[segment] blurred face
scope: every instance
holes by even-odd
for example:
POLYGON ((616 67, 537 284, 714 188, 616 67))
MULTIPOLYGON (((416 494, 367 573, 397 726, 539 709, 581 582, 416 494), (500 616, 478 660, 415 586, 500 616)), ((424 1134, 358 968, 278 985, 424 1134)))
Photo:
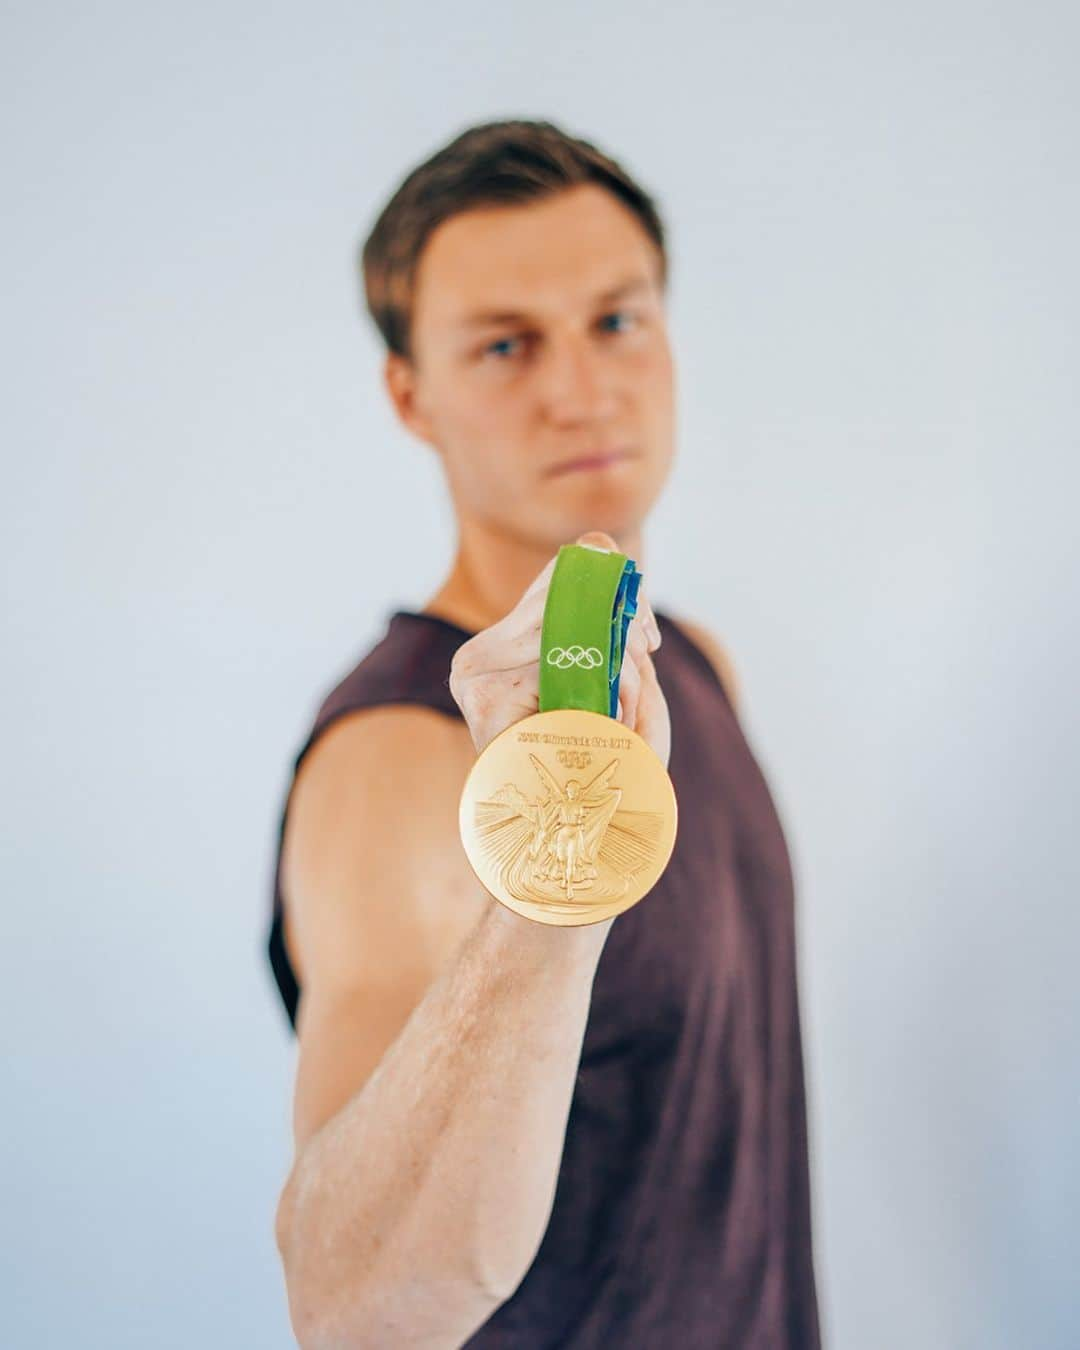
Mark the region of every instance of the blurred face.
POLYGON ((584 184, 535 203, 470 210, 448 219, 431 235, 420 261, 414 294, 411 364, 392 354, 387 361, 387 384, 402 421, 440 454, 458 515, 537 544, 555 546, 589 528, 618 536, 641 525, 668 475, 674 452, 674 376, 655 245, 630 210, 603 188, 584 184))

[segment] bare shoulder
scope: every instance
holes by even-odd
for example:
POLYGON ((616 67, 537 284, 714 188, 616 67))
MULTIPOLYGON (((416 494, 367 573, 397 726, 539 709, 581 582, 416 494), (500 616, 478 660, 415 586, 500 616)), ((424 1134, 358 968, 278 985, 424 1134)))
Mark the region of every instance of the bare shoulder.
POLYGON ((479 903, 458 833, 457 812, 461 790, 476 753, 464 721, 420 704, 386 704, 345 714, 324 731, 301 763, 291 792, 282 849, 282 892, 285 904, 284 941, 299 982, 346 986, 362 974, 363 955, 409 944, 418 955, 431 959, 479 914, 479 903), (472 904, 465 903, 465 891, 471 892, 472 904))
POLYGON ((460 841, 457 819, 461 790, 475 754, 465 722, 423 705, 389 704, 345 714, 325 729, 302 761, 291 793, 282 848, 282 886, 285 945, 301 989, 296 1028, 299 1049, 293 1107, 294 1139, 298 1150, 365 1082, 435 978, 450 962, 490 901, 472 872, 460 841))
POLYGON ((727 647, 705 626, 675 614, 675 621, 684 631, 702 650, 708 658, 727 694, 730 704, 737 713, 740 709, 741 693, 739 678, 736 674, 733 662, 727 647))

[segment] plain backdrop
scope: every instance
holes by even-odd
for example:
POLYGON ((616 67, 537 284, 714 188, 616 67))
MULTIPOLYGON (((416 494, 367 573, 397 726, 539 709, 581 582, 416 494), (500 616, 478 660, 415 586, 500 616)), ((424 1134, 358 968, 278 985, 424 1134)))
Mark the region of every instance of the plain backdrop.
POLYGON ((787 826, 796 876, 818 1279, 826 1343, 840 1350, 1008 1350, 1075 1345, 1080 1307, 1074 1261, 1078 1184, 1077 570, 1077 17, 1067 4, 612 5, 489 6, 458 5, 6 5, 2 38, 3 494, 2 872, 3 1122, 1 1342, 14 1348, 283 1347, 293 1344, 271 1224, 290 1155, 289 1111, 295 1050, 264 954, 273 848, 289 768, 320 699, 379 635, 391 609, 423 604, 449 564, 452 526, 435 456, 398 427, 380 383, 380 347, 360 304, 354 249, 405 172, 471 122, 502 116, 546 117, 610 150, 657 195, 670 230, 679 430, 677 469, 647 532, 646 582, 657 605, 710 624, 728 645, 744 685, 746 727, 787 826))

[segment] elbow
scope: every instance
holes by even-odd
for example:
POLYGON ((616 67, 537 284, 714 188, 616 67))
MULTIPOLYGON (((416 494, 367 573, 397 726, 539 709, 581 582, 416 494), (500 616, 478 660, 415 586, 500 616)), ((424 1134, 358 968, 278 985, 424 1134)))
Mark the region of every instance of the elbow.
POLYGON ((297 1273, 293 1255, 293 1239, 296 1197, 296 1176, 294 1168, 287 1181, 279 1198, 274 1221, 274 1236, 283 1271, 290 1322, 297 1344, 304 1350, 314 1350, 317 1344, 312 1320, 305 1304, 299 1296, 297 1273))
POLYGON ((299 1350, 340 1350, 372 1344, 370 1333, 374 1323, 370 1302, 364 1295, 365 1282, 360 1279, 356 1261, 350 1262, 349 1288, 331 1285, 329 1274, 333 1263, 317 1241, 312 1226, 301 1202, 298 1170, 295 1166, 279 1198, 274 1225, 275 1239, 283 1270, 289 1319, 299 1350))
POLYGON ((282 1255, 289 1321, 299 1350, 340 1350, 344 1345, 361 1344, 361 1341, 342 1340, 340 1319, 331 1319, 327 1302, 308 1283, 291 1258, 287 1246, 282 1255))
POLYGON ((366 1289, 353 1289, 344 1301, 310 1294, 287 1279, 289 1315, 298 1350, 358 1350, 362 1347, 393 1347, 400 1350, 456 1350, 489 1319, 504 1299, 457 1286, 445 1290, 434 1281, 416 1280, 407 1289, 376 1286, 366 1289))
POLYGON ((332 1346, 342 1346, 340 1336, 332 1337, 329 1330, 325 1298, 312 1286, 310 1265, 304 1263, 302 1251, 303 1241, 297 1242, 298 1223, 297 1218, 297 1170, 293 1168, 279 1199, 275 1216, 274 1235, 283 1271, 289 1317, 293 1333, 300 1350, 328 1350, 332 1346))
POLYGON ((496 1263, 468 1259, 467 1248, 446 1249, 451 1244, 440 1243, 437 1253, 426 1243, 415 1244, 408 1260, 379 1261, 377 1269, 360 1271, 355 1257, 349 1261, 348 1288, 327 1281, 332 1262, 327 1260, 298 1200, 298 1186, 295 1168, 281 1193, 275 1218, 275 1239, 283 1267, 290 1321, 299 1350, 341 1350, 345 1347, 376 1345, 410 1346, 420 1350, 452 1350, 474 1333, 514 1291, 525 1271, 502 1260, 496 1263))
POLYGON ((295 1170, 289 1176, 279 1198, 275 1215, 274 1230, 276 1246, 283 1263, 287 1260, 295 1201, 295 1170))

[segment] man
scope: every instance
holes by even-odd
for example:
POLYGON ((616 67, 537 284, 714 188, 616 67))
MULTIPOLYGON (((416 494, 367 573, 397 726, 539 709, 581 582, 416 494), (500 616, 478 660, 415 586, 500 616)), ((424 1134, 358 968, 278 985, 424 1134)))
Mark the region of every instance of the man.
POLYGON ((493 735, 537 709, 538 630, 556 552, 573 540, 626 553, 649 579, 642 527, 668 476, 674 453, 674 372, 665 314, 667 268, 663 229, 653 202, 613 159, 544 121, 474 126, 410 174, 381 213, 362 253, 368 306, 386 342, 385 384, 402 423, 437 453, 455 512, 458 548, 445 581, 420 611, 396 610, 384 635, 325 701, 299 757, 282 824, 269 955, 300 1044, 294 1103, 295 1159, 278 1207, 277 1230, 294 1328, 302 1346, 626 1347, 630 1350, 692 1350, 700 1346, 815 1347, 820 1343, 811 1244, 805 1111, 795 963, 792 875, 776 810, 738 721, 731 662, 707 630, 640 602, 624 660, 618 717, 645 737, 668 766, 679 800, 679 838, 655 889, 615 920, 557 929, 515 915, 478 886, 458 837, 457 805, 468 768, 493 735))

